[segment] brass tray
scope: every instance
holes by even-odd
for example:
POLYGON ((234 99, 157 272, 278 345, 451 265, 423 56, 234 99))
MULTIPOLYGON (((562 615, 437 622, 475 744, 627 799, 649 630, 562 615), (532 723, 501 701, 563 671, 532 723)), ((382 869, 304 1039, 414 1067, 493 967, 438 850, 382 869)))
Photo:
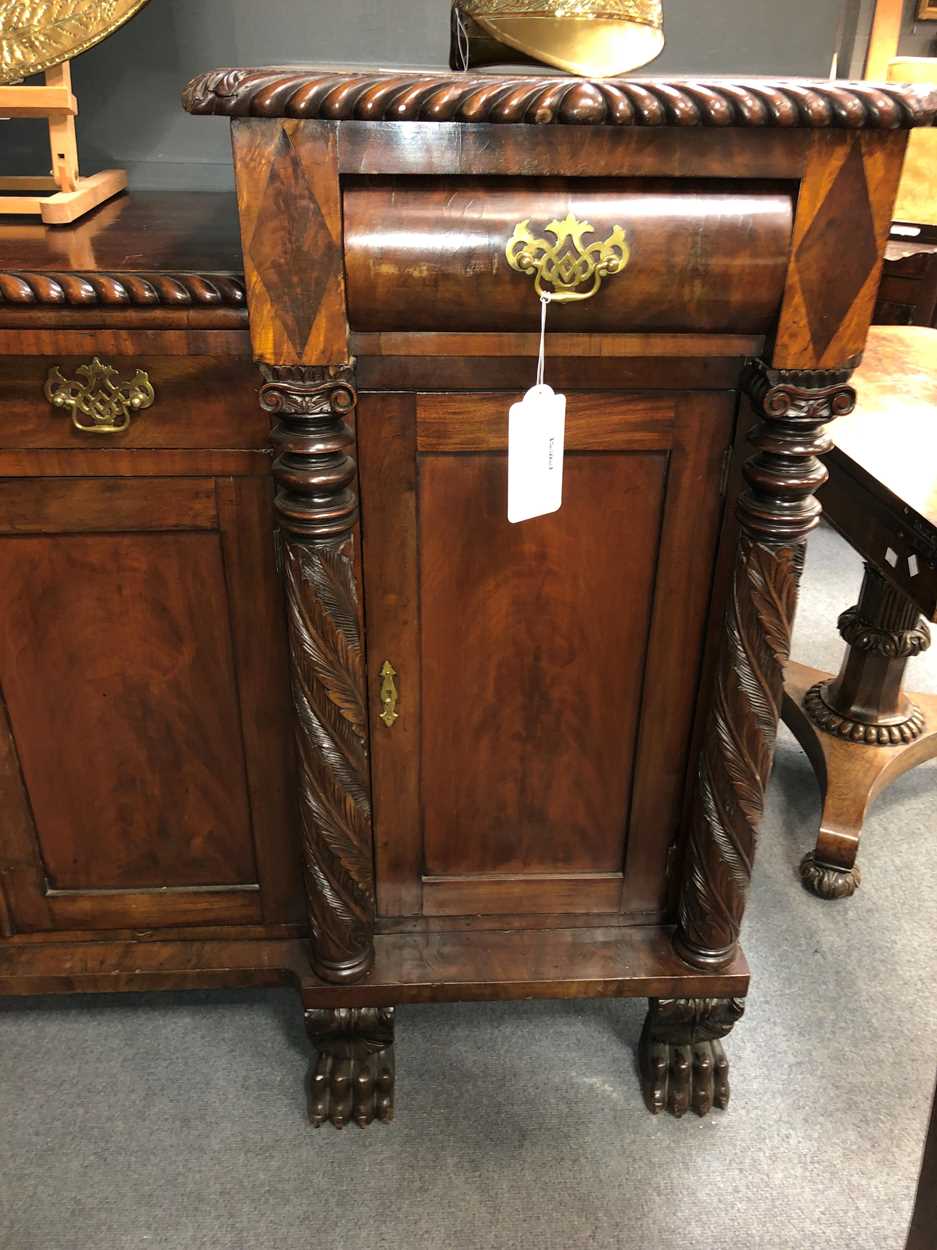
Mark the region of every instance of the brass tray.
POLYGON ((15 82, 54 66, 87 50, 104 39, 142 8, 148 0, 0 0, 0 85, 15 82))

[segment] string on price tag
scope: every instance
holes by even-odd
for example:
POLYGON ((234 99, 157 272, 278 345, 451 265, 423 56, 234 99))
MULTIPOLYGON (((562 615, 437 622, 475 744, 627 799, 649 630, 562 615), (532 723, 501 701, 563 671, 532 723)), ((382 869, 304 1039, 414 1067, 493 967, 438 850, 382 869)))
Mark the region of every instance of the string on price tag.
POLYGON ((535 385, 510 409, 508 443, 508 521, 516 523, 558 511, 562 503, 562 492, 566 404, 566 396, 555 392, 544 382, 547 308, 552 297, 545 293, 541 298, 541 332, 535 385))

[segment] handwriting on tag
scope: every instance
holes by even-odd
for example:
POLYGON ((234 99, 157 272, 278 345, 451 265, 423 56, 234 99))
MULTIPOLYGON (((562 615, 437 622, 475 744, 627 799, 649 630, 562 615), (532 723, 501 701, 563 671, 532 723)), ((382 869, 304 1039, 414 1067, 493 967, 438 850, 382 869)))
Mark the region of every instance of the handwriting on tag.
POLYGON ((509 417, 508 462, 508 520, 513 524, 558 511, 562 502, 562 494, 566 401, 565 395, 556 395, 548 385, 537 385, 527 392, 524 399, 511 407, 509 417))

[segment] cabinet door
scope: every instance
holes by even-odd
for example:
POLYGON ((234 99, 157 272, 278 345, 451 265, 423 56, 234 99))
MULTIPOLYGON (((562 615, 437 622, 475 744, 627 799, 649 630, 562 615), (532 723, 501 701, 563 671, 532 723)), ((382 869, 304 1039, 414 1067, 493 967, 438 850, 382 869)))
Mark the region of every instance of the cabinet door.
POLYGON ((295 867, 286 762, 289 758, 281 611, 274 559, 267 479, 157 478, 0 480, 0 690, 0 867, 4 868, 9 926, 13 931, 107 929, 289 920, 295 867))
POLYGON ((720 478, 734 429, 734 400, 728 395, 569 396, 563 507, 555 514, 512 526, 506 518, 506 417, 513 395, 365 396, 358 417, 379 910, 384 915, 625 914, 636 921, 659 917, 664 911, 668 854, 677 832, 722 505, 720 478), (388 726, 380 718, 384 662, 394 668, 398 717, 388 726))

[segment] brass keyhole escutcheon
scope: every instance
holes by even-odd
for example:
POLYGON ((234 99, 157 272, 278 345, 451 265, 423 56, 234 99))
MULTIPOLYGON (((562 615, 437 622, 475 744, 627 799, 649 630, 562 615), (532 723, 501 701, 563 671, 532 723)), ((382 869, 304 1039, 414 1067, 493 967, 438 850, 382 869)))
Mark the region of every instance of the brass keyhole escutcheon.
POLYGON ((388 728, 392 727, 399 715, 396 709, 398 701, 398 691, 395 679, 398 675, 389 660, 385 660, 380 671, 381 678, 380 697, 382 708, 380 718, 388 728))

